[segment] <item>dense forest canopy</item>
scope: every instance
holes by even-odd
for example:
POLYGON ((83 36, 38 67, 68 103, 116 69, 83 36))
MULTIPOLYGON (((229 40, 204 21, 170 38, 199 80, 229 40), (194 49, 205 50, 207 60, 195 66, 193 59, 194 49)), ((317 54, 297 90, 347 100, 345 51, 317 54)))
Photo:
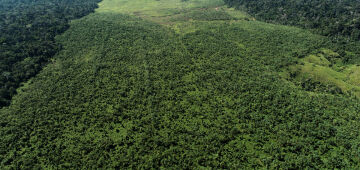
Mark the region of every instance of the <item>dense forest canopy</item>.
POLYGON ((254 16, 262 20, 267 21, 298 26, 300 26, 304 28, 313 29, 318 33, 324 35, 337 36, 339 35, 348 37, 356 40, 360 40, 360 2, 357 0, 224 0, 229 6, 244 9, 254 16))
MULTIPOLYGON (((68 6, 70 17, 65 6, 55 13, 57 7, 50 5, 50 1, 18 1, 18 10, 27 4, 44 10, 46 19, 37 14, 28 24, 20 10, 13 17, 17 24, 23 22, 27 25, 14 24, 27 32, 35 29, 33 41, 12 41, 12 30, 5 34, 4 47, 13 42, 14 48, 21 42, 29 51, 44 57, 40 63, 48 63, 38 74, 19 87, 9 106, 0 109, 0 169, 347 169, 359 169, 360 165, 360 77, 360 66, 357 62, 360 47, 357 41, 334 43, 334 36, 323 36, 306 29, 258 21, 245 12, 226 7, 222 0, 103 0, 95 12, 71 22, 70 26, 53 24, 61 23, 80 16, 93 10, 95 2, 89 2, 87 9, 85 0, 68 6), (37 42, 53 42, 51 48, 29 48, 37 42), (63 34, 55 36, 58 25, 60 31, 68 28, 63 34), (49 11, 39 6, 37 2, 49 5, 49 11), (49 49, 54 52, 45 56, 44 52, 49 49), (59 18, 60 22, 56 22, 53 18, 59 18), (43 27, 31 25, 48 25, 43 27)), ((32 69, 31 64, 37 65, 36 54, 15 62, 11 68, 22 67, 25 72, 32 69)), ((6 81, 15 75, 13 70, 2 73, 6 81)), ((27 40, 28 33, 17 38, 27 40)), ((71 4, 75 2, 53 1, 59 3, 71 4)), ((10 19, 13 12, 4 12, 10 19)), ((7 3, 2 8, 14 7, 7 3)))
POLYGON ((9 104, 12 97, 21 83, 36 75, 49 60, 53 56, 60 50, 61 46, 54 41, 54 37, 65 31, 68 27, 69 21, 86 15, 95 9, 99 0, 34 0, 0 0, 0 87, 0 108, 9 104))
POLYGON ((39 74, 27 87, 21 88, 21 93, 15 97, 11 106, 2 110, 0 154, 1 165, 7 168, 17 168, 54 167, 75 169, 81 167, 86 169, 99 168, 157 168, 192 169, 198 167, 211 167, 228 169, 264 167, 275 168, 301 168, 308 167, 317 168, 350 167, 358 165, 359 161, 357 156, 360 122, 360 107, 357 99, 325 92, 312 95, 279 77, 277 70, 296 61, 291 55, 307 47, 310 51, 325 47, 322 38, 299 29, 273 26, 257 22, 241 21, 235 24, 231 24, 215 21, 207 23, 199 22, 194 32, 179 35, 160 25, 126 15, 99 13, 74 22, 69 30, 58 39, 65 47, 53 63, 39 74), (271 38, 275 34, 282 35, 275 39, 271 38), (287 46, 276 46, 280 43, 287 46))

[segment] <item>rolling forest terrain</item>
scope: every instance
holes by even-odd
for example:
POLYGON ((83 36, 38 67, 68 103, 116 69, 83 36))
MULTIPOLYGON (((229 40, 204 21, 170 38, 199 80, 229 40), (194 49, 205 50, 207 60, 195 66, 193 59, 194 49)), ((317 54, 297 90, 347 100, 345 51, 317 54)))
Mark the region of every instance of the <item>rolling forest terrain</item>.
MULTIPOLYGON (((45 61, 35 74, 14 85, 10 105, 0 109, 0 169, 334 169, 339 168, 356 169, 360 167, 360 69, 358 41, 341 34, 326 35, 309 28, 280 25, 273 19, 271 23, 250 10, 250 6, 242 5, 246 1, 199 0, 103 0, 97 5, 89 7, 88 13, 98 6, 93 13, 82 17, 69 17, 64 24, 71 20, 70 25, 51 40, 58 48, 45 61)), ((36 60, 29 58, 19 62, 36 60)), ((11 75, 12 70, 2 76, 11 75)))
POLYGON ((55 36, 64 32, 69 26, 69 21, 73 19, 82 17, 94 11, 99 0, 38 0, 34 1, 30 0, 0 0, 0 87, 0 109, 5 106, 9 105, 12 97, 16 94, 16 89, 23 83, 38 73, 61 48, 61 44, 55 42, 55 36))

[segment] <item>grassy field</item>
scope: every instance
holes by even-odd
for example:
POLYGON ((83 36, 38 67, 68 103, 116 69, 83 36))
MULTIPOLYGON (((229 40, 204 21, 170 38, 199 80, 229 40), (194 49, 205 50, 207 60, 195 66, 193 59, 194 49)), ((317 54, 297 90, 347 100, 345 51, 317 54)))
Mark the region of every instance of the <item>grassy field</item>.
POLYGON ((221 14, 231 16, 233 20, 241 19, 250 18, 247 14, 241 11, 235 10, 232 8, 228 8, 224 6, 224 2, 221 0, 190 0, 186 1, 178 0, 138 0, 134 1, 122 0, 104 0, 99 5, 100 8, 95 11, 101 13, 116 13, 127 14, 140 17, 144 19, 152 21, 164 25, 169 26, 179 31, 179 28, 190 29, 195 27, 193 25, 189 25, 189 20, 190 22, 199 15, 209 14, 204 18, 208 21, 215 20, 220 21, 221 19, 215 19, 221 14))
POLYGON ((324 85, 334 86, 339 88, 343 93, 360 97, 360 83, 358 75, 359 75, 360 67, 356 65, 351 64, 345 65, 338 61, 333 64, 326 58, 338 60, 339 54, 336 53, 328 49, 322 49, 320 53, 316 54, 312 54, 300 60, 299 59, 299 64, 293 65, 287 71, 297 76, 295 79, 311 79, 324 85))
POLYGON ((182 0, 138 0, 134 1, 128 0, 105 0, 100 3, 97 12, 111 12, 116 13, 133 14, 135 15, 139 14, 158 17, 162 17, 177 14, 182 11, 197 8, 207 8, 214 7, 223 6, 224 4, 222 0, 191 0, 183 2, 182 0))

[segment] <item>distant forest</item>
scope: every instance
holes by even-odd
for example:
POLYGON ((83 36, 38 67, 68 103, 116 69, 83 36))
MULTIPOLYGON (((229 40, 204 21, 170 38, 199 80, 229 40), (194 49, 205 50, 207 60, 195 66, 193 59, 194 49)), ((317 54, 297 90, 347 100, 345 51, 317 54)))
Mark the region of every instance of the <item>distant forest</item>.
POLYGON ((269 22, 273 22, 282 24, 298 26, 309 29, 313 29, 317 33, 327 36, 344 37, 347 39, 360 40, 360 4, 358 0, 224 0, 228 5, 232 7, 245 9, 248 13, 261 20, 269 22))
POLYGON ((11 98, 16 92, 17 87, 23 82, 34 76, 49 60, 53 56, 61 49, 60 45, 53 40, 55 36, 65 31, 69 26, 69 20, 79 18, 93 12, 100 0, 38 0, 34 1, 30 0, 0 0, 0 108, 9 104, 11 98))

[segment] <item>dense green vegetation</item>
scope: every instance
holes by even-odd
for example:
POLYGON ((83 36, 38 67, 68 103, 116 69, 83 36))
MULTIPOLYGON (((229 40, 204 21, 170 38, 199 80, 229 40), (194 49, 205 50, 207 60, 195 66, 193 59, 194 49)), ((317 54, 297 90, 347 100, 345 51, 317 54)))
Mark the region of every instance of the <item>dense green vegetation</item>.
POLYGON ((325 35, 329 35, 333 36, 340 35, 350 37, 357 40, 360 40, 360 22, 359 18, 360 14, 360 3, 356 0, 223 0, 230 6, 245 9, 251 14, 260 19, 265 21, 269 21, 283 24, 287 24, 299 26, 306 28, 313 29, 318 33, 325 35))
MULTIPOLYGON (((302 29, 254 21, 245 14, 225 7, 217 1, 150 0, 104 0, 95 13, 74 21, 66 32, 55 39, 64 47, 40 73, 18 89, 18 94, 13 97, 11 105, 0 109, 0 169, 124 169, 128 168, 139 169, 251 169, 255 168, 276 169, 325 169, 344 168, 355 169, 360 167, 360 122, 360 105, 355 88, 359 88, 360 82, 356 75, 360 73, 357 65, 344 65, 341 54, 334 51, 338 47, 327 38, 302 29)), ((355 52, 344 50, 350 54, 355 52)))
POLYGON ((273 1, 263 0, 249 1, 251 0, 225 0, 226 5, 240 9, 245 10, 260 20, 273 23, 298 26, 308 29, 314 33, 327 36, 331 39, 332 43, 329 44, 330 52, 336 55, 330 55, 324 54, 323 50, 319 50, 308 56, 304 54, 309 52, 307 51, 296 56, 300 58, 305 58, 299 61, 300 65, 292 66, 285 72, 290 72, 292 82, 310 91, 330 91, 338 93, 349 93, 360 96, 360 91, 357 77, 358 67, 360 60, 360 46, 359 37, 360 33, 359 20, 359 3, 354 0, 346 0, 342 1, 336 0, 332 1, 316 0, 309 1, 293 0, 292 1, 278 0, 273 1), (320 62, 307 61, 307 59, 314 59, 314 55, 320 57, 315 59, 323 59, 330 63, 324 65, 318 63, 320 62))
POLYGON ((0 108, 9 104, 11 98, 16 92, 17 87, 23 82, 36 75, 49 60, 54 55, 61 49, 60 45, 54 41, 54 37, 67 29, 69 20, 81 17, 93 11, 97 6, 98 0, 38 0, 34 1, 30 0, 0 0, 0 87, 0 108))
POLYGON ((297 26, 308 29, 315 33, 322 35, 331 37, 332 41, 336 43, 336 49, 345 63, 350 63, 352 64, 360 62, 360 42, 357 40, 360 40, 360 3, 355 0, 278 0, 224 0, 227 5, 239 9, 246 11, 253 16, 262 21, 281 24, 297 26), (346 52, 351 50, 351 53, 346 52))

